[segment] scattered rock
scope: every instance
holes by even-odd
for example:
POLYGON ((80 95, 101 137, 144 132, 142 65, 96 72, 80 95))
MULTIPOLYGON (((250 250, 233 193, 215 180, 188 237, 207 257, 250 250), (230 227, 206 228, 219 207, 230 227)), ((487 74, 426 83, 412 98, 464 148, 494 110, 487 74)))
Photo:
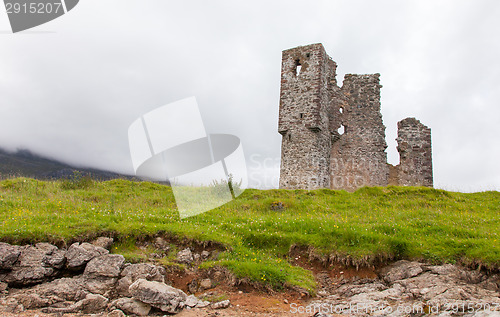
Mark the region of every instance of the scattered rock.
POLYGON ((270 206, 270 209, 274 211, 280 211, 284 209, 284 206, 282 202, 272 202, 270 206))
POLYGON ((122 311, 128 314, 134 314, 140 316, 147 316, 151 310, 151 306, 138 300, 131 298, 121 298, 113 302, 113 305, 120 309, 122 311))
POLYGON ((210 302, 209 301, 205 301, 201 300, 197 303, 196 308, 204 308, 210 305, 210 302))
POLYGON ((192 295, 189 295, 186 300, 185 303, 185 305, 192 308, 197 306, 199 300, 196 296, 192 295))
POLYGON ((211 307, 214 309, 224 309, 229 307, 230 305, 230 301, 228 300, 224 300, 212 304, 211 307))
POLYGON ((126 317, 125 313, 121 310, 117 309, 115 309, 113 310, 106 315, 106 317, 126 317))
POLYGON ((187 307, 194 308, 202 308, 207 306, 210 305, 210 302, 201 300, 197 298, 197 297, 193 295, 189 295, 186 300, 185 302, 185 306, 187 307))
POLYGON ((205 250, 201 252, 201 259, 203 260, 207 260, 209 258, 210 254, 210 252, 205 250))
POLYGON ((177 262, 187 264, 191 264, 194 260, 193 254, 189 248, 187 248, 177 253, 177 262))
POLYGON ((24 305, 29 309, 34 309, 56 305, 70 301, 73 302, 83 299, 88 293, 86 291, 80 278, 62 278, 50 282, 37 285, 33 287, 19 290, 7 297, 24 305))
POLYGON ((123 270, 120 275, 121 277, 118 282, 117 289, 118 293, 123 296, 127 297, 131 296, 129 292, 129 286, 137 280, 139 279, 143 279, 151 281, 165 282, 164 275, 165 277, 166 272, 163 267, 145 263, 139 263, 137 264, 127 264, 123 270))
POLYGON ((207 278, 208 279, 202 279, 199 284, 199 290, 204 291, 202 290, 207 290, 213 288, 213 284, 211 280, 207 278))
POLYGON ((105 237, 100 237, 98 238, 92 242, 93 245, 99 247, 103 248, 107 250, 110 250, 114 240, 113 238, 105 237))
POLYGON ((67 264, 66 265, 68 269, 72 269, 77 270, 83 269, 86 264, 94 258, 99 256, 104 255, 109 253, 109 251, 101 247, 96 246, 85 242, 81 244, 79 243, 73 243, 68 249, 66 253, 67 264))
POLYGON ((81 306, 76 310, 85 313, 83 314, 99 313, 105 310, 107 306, 109 300, 106 298, 100 295, 96 294, 88 294, 84 299, 76 303, 75 306, 81 306))
POLYGON ((154 241, 154 247, 159 250, 166 252, 169 252, 170 248, 170 246, 168 242, 164 239, 161 237, 156 237, 154 241))
POLYGON ((158 308, 167 313, 177 313, 181 311, 188 296, 181 290, 172 287, 160 282, 152 281, 148 281, 144 279, 138 279, 129 287, 129 291, 132 295, 135 298, 154 307, 158 308))
POLYGON ((198 292, 199 287, 199 283, 197 279, 195 278, 187 284, 188 290, 191 294, 198 292))

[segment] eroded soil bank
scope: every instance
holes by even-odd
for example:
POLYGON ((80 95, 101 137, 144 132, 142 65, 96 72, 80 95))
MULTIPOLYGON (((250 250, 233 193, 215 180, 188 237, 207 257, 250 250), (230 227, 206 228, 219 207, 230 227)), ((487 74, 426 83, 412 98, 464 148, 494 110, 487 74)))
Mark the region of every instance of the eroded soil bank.
MULTIPOLYGON (((472 270, 453 264, 435 265, 412 261, 400 261, 370 269, 358 269, 335 264, 323 264, 292 248, 289 255, 289 261, 312 271, 318 281, 318 291, 314 296, 301 289, 289 288, 281 292, 265 289, 244 279, 238 279, 224 268, 198 269, 202 262, 216 257, 219 251, 218 247, 209 244, 183 245, 175 246, 178 251, 170 264, 162 264, 155 260, 155 255, 142 263, 128 263, 122 255, 109 253, 114 241, 110 238, 101 237, 90 243, 75 243, 65 248, 46 243, 20 246, 0 243, 0 315, 5 316, 96 316, 155 315, 160 316, 174 314, 181 317, 204 316, 325 316, 331 315, 374 316, 500 316, 500 273, 472 270)), ((156 239, 150 242, 155 245, 155 249, 169 249, 171 241, 156 239)))

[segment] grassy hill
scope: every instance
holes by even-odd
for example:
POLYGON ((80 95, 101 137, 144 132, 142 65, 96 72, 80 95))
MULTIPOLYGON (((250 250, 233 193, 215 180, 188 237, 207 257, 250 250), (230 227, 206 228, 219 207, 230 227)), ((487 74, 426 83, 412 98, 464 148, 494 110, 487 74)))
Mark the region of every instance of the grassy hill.
POLYGON ((181 220, 178 215, 171 187, 145 182, 133 182, 125 180, 113 180, 104 182, 86 181, 41 181, 23 178, 0 181, 0 240, 9 242, 58 241, 64 240, 68 242, 94 237, 98 234, 109 233, 119 240, 114 252, 133 255, 132 249, 136 240, 162 232, 176 237, 218 242, 228 249, 217 260, 204 263, 204 267, 223 265, 238 275, 278 288, 288 285, 295 285, 314 290, 314 281, 311 272, 290 264, 288 254, 291 245, 309 247, 317 257, 354 265, 370 265, 402 258, 421 259, 436 263, 449 262, 475 266, 480 265, 492 270, 500 269, 500 192, 488 192, 466 194, 419 187, 407 187, 363 188, 353 193, 323 189, 311 191, 299 190, 247 190, 234 201, 204 214, 181 220))

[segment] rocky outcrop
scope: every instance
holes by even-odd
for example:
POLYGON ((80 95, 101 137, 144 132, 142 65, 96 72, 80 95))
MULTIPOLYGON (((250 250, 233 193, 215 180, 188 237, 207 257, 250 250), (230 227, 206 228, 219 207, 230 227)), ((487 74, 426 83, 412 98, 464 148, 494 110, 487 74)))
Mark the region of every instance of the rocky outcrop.
MULTIPOLYGON (((108 311, 110 316, 125 316, 125 313, 146 317, 153 309, 169 313, 178 313, 185 307, 207 307, 209 303, 200 300, 193 295, 188 296, 181 290, 165 284, 166 270, 162 267, 145 263, 134 264, 126 263, 123 255, 111 254, 105 248, 87 243, 74 243, 66 251, 48 243, 40 243, 33 246, 15 246, 0 242, 0 312, 16 313, 29 309, 40 309, 44 312, 57 314, 74 313, 94 314, 108 311)), ((100 245, 109 247, 110 239, 97 239, 100 245)))
MULTIPOLYGON (((45 243, 28 246, 15 246, 0 242, 0 312, 18 313, 27 309, 40 309, 44 312, 60 315, 65 313, 86 314, 105 313, 111 317, 130 315, 146 316, 153 314, 175 314, 184 309, 200 308, 221 309, 231 307, 230 301, 209 302, 190 295, 166 283, 166 268, 146 263, 129 264, 122 255, 112 254, 104 248, 86 243, 74 243, 67 250, 45 243)), ((500 315, 490 310, 500 310, 500 274, 493 274, 478 270, 471 270, 455 265, 431 265, 417 262, 399 261, 377 271, 378 277, 371 272, 370 278, 331 278, 328 271, 316 274, 323 286, 318 292, 319 297, 311 300, 309 304, 311 315, 319 311, 324 316, 337 314, 359 316, 458 316, 476 317, 500 315)), ((222 268, 213 268, 201 274, 193 274, 193 279, 187 284, 189 292, 196 293, 222 284, 229 286, 237 285, 235 276, 222 268)), ((208 252, 194 253, 188 248, 179 252, 178 262, 184 262, 186 272, 192 272, 199 260, 211 256, 208 252)))
POLYGON ((324 308, 322 312, 361 316, 420 316, 426 313, 436 316, 487 316, 490 309, 500 309, 500 275, 488 275, 483 272, 467 270, 458 266, 449 264, 433 266, 417 262, 399 261, 380 270, 378 279, 357 279, 340 281, 339 286, 328 293, 322 299, 313 301, 310 305, 324 308))
POLYGON ((6 273, 0 273, 0 281, 11 285, 24 286, 37 284, 45 281, 58 275, 66 260, 64 251, 57 248, 57 247, 47 243, 39 243, 33 246, 10 246, 3 243, 0 246, 1 257, 0 255, 0 267, 6 273))

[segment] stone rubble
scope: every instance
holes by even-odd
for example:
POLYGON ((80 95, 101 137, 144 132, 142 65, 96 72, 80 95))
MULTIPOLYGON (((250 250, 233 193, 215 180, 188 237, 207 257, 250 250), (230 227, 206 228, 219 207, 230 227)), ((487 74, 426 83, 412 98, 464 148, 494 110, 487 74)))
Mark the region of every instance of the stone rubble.
POLYGON ((187 248, 177 253, 177 262, 187 264, 192 264, 190 263, 194 262, 194 258, 193 254, 189 248, 187 248))

